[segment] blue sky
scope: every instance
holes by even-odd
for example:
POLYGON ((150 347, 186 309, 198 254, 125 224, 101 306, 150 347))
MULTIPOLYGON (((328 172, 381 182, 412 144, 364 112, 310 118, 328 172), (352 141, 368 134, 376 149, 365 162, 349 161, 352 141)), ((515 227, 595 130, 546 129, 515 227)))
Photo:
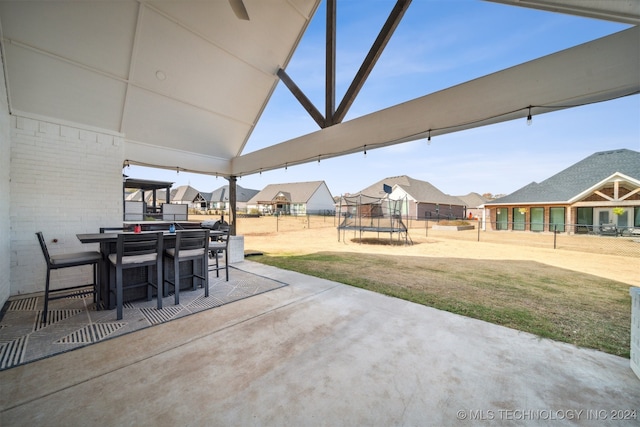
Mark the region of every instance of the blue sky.
MULTIPOLYGON (((269 184, 323 180, 334 195, 356 192, 386 177, 404 175, 429 182, 447 194, 464 195, 470 192, 500 194, 508 194, 533 181, 539 182, 598 151, 622 148, 640 151, 640 96, 636 95, 616 100, 534 116, 532 126, 527 126, 525 120, 518 120, 436 137, 429 144, 422 140, 345 156, 244 177, 237 181, 242 187, 260 190, 269 184)), ((346 117, 345 121, 622 30, 626 25, 475 0, 414 0, 409 8, 346 117)), ((336 102, 337 106, 394 5, 396 0, 338 0, 336 72, 336 102)), ((279 84, 244 150, 249 152, 318 130, 317 125, 283 84, 279 84)), ((311 100, 319 111, 324 112, 325 5, 323 0, 286 71, 311 100)), ((175 186, 188 184, 204 192, 212 191, 228 183, 225 179, 202 175, 132 166, 123 171, 130 177, 173 181, 175 186)))

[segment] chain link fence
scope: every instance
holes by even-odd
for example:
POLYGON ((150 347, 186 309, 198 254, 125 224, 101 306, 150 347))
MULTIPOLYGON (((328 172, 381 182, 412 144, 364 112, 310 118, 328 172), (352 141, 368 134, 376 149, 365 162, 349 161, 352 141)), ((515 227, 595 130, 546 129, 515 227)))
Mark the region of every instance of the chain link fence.
MULTIPOLYGON (((483 222, 475 220, 461 220, 455 221, 469 225, 442 225, 452 222, 440 220, 408 219, 409 236, 412 238, 420 236, 523 246, 623 256, 633 258, 640 258, 640 227, 628 227, 614 230, 606 228, 588 226, 576 224, 565 224, 560 230, 552 224, 542 223, 529 224, 517 223, 485 223, 486 230, 482 228, 483 222), (531 231, 532 226, 544 231, 531 231)), ((302 215, 239 216, 237 220, 238 234, 255 235, 262 235, 308 229, 316 229, 337 228, 341 218, 334 212, 328 211, 324 214, 302 215)), ((205 216, 194 216, 190 219, 197 220, 205 216)))
POLYGON ((487 229, 483 229, 481 221, 468 220, 468 224, 472 225, 473 229, 463 230, 464 226, 441 226, 439 222, 414 220, 411 225, 413 233, 424 232, 426 236, 465 240, 535 247, 624 256, 635 258, 640 258, 640 227, 630 227, 618 228, 569 224, 560 225, 538 223, 533 224, 534 228, 539 228, 544 231, 530 231, 532 224, 496 222, 484 224, 487 229))
POLYGON ((239 216, 237 219, 237 233, 251 235, 274 233, 307 229, 330 228, 337 228, 337 219, 333 210, 326 213, 302 215, 290 215, 278 214, 262 216, 239 216), (243 230, 243 224, 247 226, 243 230))

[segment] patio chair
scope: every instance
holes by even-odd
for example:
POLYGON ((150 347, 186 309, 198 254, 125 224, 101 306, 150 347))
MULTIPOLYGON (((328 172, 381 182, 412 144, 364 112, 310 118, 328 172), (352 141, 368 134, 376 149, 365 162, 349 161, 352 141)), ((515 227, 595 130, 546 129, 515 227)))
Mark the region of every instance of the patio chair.
MULTIPOLYGON (((209 297, 208 271, 207 273, 208 260, 207 256, 209 239, 209 229, 199 229, 197 230, 180 230, 176 231, 175 247, 166 249, 164 253, 165 258, 170 262, 165 262, 163 282, 174 287, 174 294, 175 304, 179 305, 179 296, 181 279, 187 278, 191 278, 193 283, 192 288, 196 288, 195 279, 200 279, 204 289, 205 297, 209 297), (192 262, 190 273, 181 275, 180 266, 181 262, 192 262), (171 262, 173 265, 173 277, 170 279, 169 268, 171 262), (200 261, 199 266, 197 261, 200 261)), ((165 289, 165 294, 168 290, 169 289, 165 289)))
POLYGON ((42 232, 37 232, 36 234, 45 259, 47 268, 44 298, 44 306, 42 316, 42 322, 46 323, 47 319, 48 307, 49 301, 69 297, 71 294, 76 295, 84 295, 93 294, 95 304, 97 302, 98 280, 97 268, 102 258, 100 252, 96 251, 90 251, 78 252, 55 255, 50 255, 42 232), (78 285, 55 289, 50 289, 50 276, 51 270, 83 266, 91 265, 93 269, 93 283, 78 285), (88 289, 89 285, 92 288, 88 289))
POLYGON ((216 277, 219 277, 220 270, 225 269, 226 275, 226 281, 229 281, 228 249, 229 245, 229 236, 230 228, 227 226, 220 226, 217 231, 224 233, 219 235, 215 234, 215 240, 209 243, 209 250, 211 257, 215 257, 215 267, 210 267, 208 271, 216 271, 216 277), (220 257, 221 253, 224 253, 224 265, 220 266, 220 257))
POLYGON ((617 226, 616 225, 612 223, 607 223, 609 224, 601 224, 599 230, 599 234, 603 236, 617 236, 618 234, 617 226))
POLYGON ((152 300, 154 287, 157 294, 157 308, 162 309, 162 266, 163 232, 147 233, 138 234, 122 233, 117 236, 116 251, 108 256, 112 272, 111 276, 115 282, 115 286, 110 286, 110 291, 115 293, 116 299, 117 319, 121 321, 123 314, 124 290, 135 288, 146 287, 148 301, 152 300), (124 270, 141 267, 147 267, 146 276, 141 282, 125 283, 123 275, 124 270), (154 283, 153 280, 154 276, 153 271, 154 266, 156 270, 154 283))

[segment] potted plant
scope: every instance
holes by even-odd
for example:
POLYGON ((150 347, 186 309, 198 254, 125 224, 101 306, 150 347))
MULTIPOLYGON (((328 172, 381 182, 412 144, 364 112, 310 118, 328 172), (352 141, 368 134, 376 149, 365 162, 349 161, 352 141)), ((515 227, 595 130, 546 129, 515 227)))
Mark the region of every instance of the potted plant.
POLYGON ((615 207, 614 209, 613 207, 613 212, 616 216, 620 216, 624 214, 625 213, 625 209, 621 207, 615 207))

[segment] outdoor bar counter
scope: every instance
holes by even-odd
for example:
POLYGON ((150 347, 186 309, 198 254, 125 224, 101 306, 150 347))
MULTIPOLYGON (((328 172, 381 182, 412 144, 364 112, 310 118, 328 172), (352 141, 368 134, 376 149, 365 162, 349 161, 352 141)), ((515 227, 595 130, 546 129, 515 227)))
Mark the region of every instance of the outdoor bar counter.
MULTIPOLYGON (((116 252, 118 234, 125 232, 130 233, 130 231, 107 231, 100 233, 83 233, 77 234, 77 238, 83 243, 99 243, 102 260, 99 270, 99 285, 98 300, 104 308, 114 309, 116 304, 114 294, 110 293, 111 271, 108 255, 116 252)), ((144 228, 142 232, 163 231, 163 249, 174 247, 176 234, 167 230, 170 224, 177 224, 172 222, 151 221, 147 222, 136 222, 131 224, 140 225, 144 228)), ((147 271, 146 267, 126 269, 123 273, 123 280, 127 283, 140 282, 146 279, 147 271)), ((124 301, 128 301, 146 298, 146 291, 142 288, 125 289, 124 301)), ((189 263, 181 263, 181 275, 187 275, 192 272, 193 266, 189 263)), ((182 280, 180 284, 180 290, 192 290, 192 282, 188 278, 182 280)), ((200 228, 200 224, 191 222, 187 228, 191 229, 200 228)), ((169 274, 173 274, 173 265, 169 264, 169 274)), ((210 235, 215 236, 218 232, 210 229, 210 235)), ((123 230, 128 228, 129 224, 125 223, 123 230)), ((152 276, 152 282, 158 279, 152 276)), ((176 226, 177 231, 181 228, 176 226)))

